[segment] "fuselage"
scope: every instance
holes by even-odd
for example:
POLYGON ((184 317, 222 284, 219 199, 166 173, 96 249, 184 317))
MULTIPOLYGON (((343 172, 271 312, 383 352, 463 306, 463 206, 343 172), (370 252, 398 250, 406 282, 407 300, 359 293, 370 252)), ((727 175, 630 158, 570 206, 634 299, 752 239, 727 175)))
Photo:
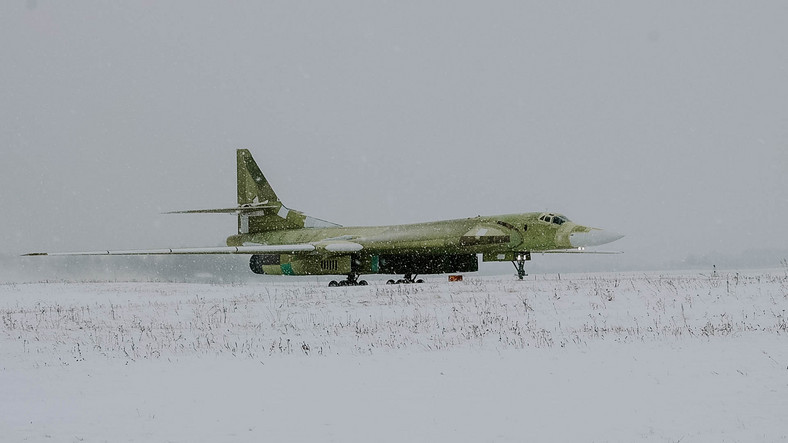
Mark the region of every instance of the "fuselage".
MULTIPOLYGON (((593 245, 581 238, 603 231, 574 223, 562 215, 550 213, 523 213, 492 216, 480 216, 469 218, 402 225, 310 228, 291 229, 233 235, 227 239, 227 246, 243 246, 252 244, 275 245, 317 243, 329 241, 351 242, 362 247, 351 255, 344 252, 335 253, 337 257, 347 256, 355 273, 402 273, 403 267, 388 268, 379 265, 380 261, 406 260, 429 260, 429 256, 452 257, 462 262, 468 262, 478 254, 482 254, 485 261, 514 261, 517 254, 553 250, 571 249, 593 245)), ((261 269, 266 273, 318 274, 326 261, 324 254, 312 261, 284 255, 277 258, 269 257, 261 269)))
POLYGON ((426 248, 432 253, 473 253, 523 251, 535 251, 573 248, 569 238, 571 233, 589 232, 593 229, 567 221, 561 224, 538 220, 541 213, 525 213, 493 216, 481 216, 470 218, 401 225, 333 227, 325 228, 306 228, 233 235, 227 239, 227 246, 241 246, 249 243, 270 245, 318 242, 327 239, 341 239, 361 244, 367 253, 408 252, 423 252, 426 248))

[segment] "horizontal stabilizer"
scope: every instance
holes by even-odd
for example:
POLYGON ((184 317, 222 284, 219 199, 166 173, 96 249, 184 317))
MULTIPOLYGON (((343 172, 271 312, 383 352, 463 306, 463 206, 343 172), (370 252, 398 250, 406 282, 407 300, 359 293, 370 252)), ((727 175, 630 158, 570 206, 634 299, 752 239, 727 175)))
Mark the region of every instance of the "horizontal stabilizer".
POLYGON ((265 209, 279 209, 281 206, 265 205, 248 205, 246 206, 241 206, 230 208, 206 209, 195 210, 173 211, 163 213, 165 214, 204 214, 219 213, 236 214, 252 212, 256 212, 265 209))

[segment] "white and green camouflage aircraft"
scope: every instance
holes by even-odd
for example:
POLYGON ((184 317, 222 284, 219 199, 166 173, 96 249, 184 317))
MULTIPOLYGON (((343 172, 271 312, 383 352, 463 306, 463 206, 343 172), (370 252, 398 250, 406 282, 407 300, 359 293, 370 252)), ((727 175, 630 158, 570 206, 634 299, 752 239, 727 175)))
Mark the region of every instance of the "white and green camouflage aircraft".
POLYGON ((308 216, 285 206, 280 200, 247 149, 238 149, 237 154, 237 206, 228 208, 169 212, 184 214, 209 213, 236 213, 238 220, 238 233, 227 238, 226 247, 170 248, 146 250, 115 250, 87 252, 31 253, 27 256, 233 254, 250 254, 250 269, 256 274, 287 275, 347 275, 345 280, 331 282, 328 286, 367 285, 359 276, 366 274, 392 274, 405 276, 387 283, 415 283, 417 275, 473 272, 478 270, 478 254, 485 261, 511 261, 514 265, 521 280, 525 275, 524 262, 531 259, 531 253, 606 253, 599 251, 585 251, 586 247, 601 245, 620 239, 622 235, 576 224, 561 214, 541 212, 500 215, 402 225, 359 227, 346 227, 308 216))

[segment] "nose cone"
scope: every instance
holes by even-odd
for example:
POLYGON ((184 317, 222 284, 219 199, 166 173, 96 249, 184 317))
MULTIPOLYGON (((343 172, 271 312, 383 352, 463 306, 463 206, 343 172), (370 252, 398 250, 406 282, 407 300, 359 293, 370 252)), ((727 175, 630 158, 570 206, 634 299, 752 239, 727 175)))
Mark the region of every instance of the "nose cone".
POLYGON ((573 247, 584 247, 595 246, 609 243, 624 237, 624 235, 599 229, 592 229, 588 232, 579 232, 571 233, 569 237, 570 245, 573 247))

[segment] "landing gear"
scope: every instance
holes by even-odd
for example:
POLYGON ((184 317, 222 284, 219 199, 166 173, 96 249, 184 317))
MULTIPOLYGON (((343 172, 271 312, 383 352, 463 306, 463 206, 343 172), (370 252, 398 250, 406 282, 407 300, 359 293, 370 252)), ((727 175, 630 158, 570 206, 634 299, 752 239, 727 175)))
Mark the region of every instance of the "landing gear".
POLYGON ((329 287, 347 286, 364 286, 368 285, 367 281, 363 280, 358 280, 359 274, 349 274, 346 280, 334 281, 329 282, 329 287))
POLYGON ((530 252, 526 252, 524 253, 518 253, 515 260, 511 262, 515 267, 519 280, 523 280, 524 276, 528 275, 525 270, 525 261, 531 260, 530 252))
POLYGON ((405 274, 405 276, 401 279, 396 280, 396 281, 392 279, 387 281, 387 284, 403 284, 420 283, 424 283, 424 280, 420 279, 416 279, 416 277, 411 274, 405 274))

